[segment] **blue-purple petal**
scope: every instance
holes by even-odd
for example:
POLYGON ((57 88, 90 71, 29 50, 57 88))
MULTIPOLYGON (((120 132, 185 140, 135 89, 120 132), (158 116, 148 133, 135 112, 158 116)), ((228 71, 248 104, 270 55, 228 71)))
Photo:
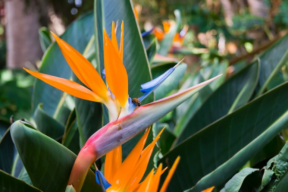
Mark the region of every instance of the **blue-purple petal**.
POLYGON ((105 69, 102 70, 103 79, 107 78, 106 77, 105 69))
POLYGON ((102 171, 96 170, 95 172, 96 182, 101 186, 105 188, 105 190, 109 188, 111 185, 106 179, 102 173, 100 172, 102 171))
POLYGON ((166 78, 168 78, 171 73, 176 69, 173 67, 168 70, 163 74, 155 79, 152 80, 148 82, 141 85, 141 88, 143 88, 139 90, 143 93, 145 93, 139 98, 137 98, 141 101, 143 100, 157 88, 166 78))
POLYGON ((154 28, 153 28, 148 31, 143 32, 141 35, 143 37, 147 36, 153 32, 154 28))

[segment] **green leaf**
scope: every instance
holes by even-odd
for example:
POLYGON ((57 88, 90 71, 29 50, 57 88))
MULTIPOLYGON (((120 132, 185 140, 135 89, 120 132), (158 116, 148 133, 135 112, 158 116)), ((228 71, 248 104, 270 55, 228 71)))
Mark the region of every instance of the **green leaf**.
MULTIPOLYGON (((36 79, 33 97, 33 111, 35 111, 40 103, 44 104, 43 105, 43 110, 53 117, 57 117, 64 102, 67 94, 63 94, 63 92, 49 85, 38 79, 36 79)), ((93 23, 93 14, 89 13, 81 17, 72 23, 67 29, 60 37, 81 53, 83 52, 93 34, 94 30, 91 26, 93 23)), ((39 70, 42 73, 64 78, 69 79, 72 77, 72 72, 69 66, 65 60, 57 44, 54 42, 48 49, 44 56, 42 60, 41 66, 39 70)))
MULTIPOLYGON (((287 186, 288 172, 288 143, 286 143, 277 156, 276 156, 269 160, 266 166, 264 167, 267 172, 265 179, 267 181, 264 183, 268 183, 263 190, 264 192, 269 191, 275 191, 279 192, 282 191, 286 191, 288 184, 287 186), (270 170, 269 172, 267 171, 270 170)), ((264 178, 265 174, 263 177, 263 181, 264 179, 264 178)))
POLYGON ((174 72, 162 83, 155 89, 155 96, 156 100, 162 99, 163 98, 174 89, 178 86, 187 68, 187 66, 186 64, 182 64, 177 67, 176 68, 174 72))
POLYGON ((153 79, 154 79, 158 77, 164 73, 168 70, 176 65, 176 63, 174 62, 162 62, 164 63, 159 63, 155 65, 152 65, 152 70, 151 68, 153 79))
MULTIPOLYGON (((18 152, 14 155, 14 159, 11 173, 12 176, 20 178, 19 177, 19 176, 22 171, 24 167, 24 166, 22 162, 20 157, 19 156, 18 152)), ((11 136, 11 131, 10 134, 11 136)), ((16 151, 16 148, 15 149, 16 151)))
POLYGON ((218 60, 214 65, 213 70, 210 77, 208 78, 212 78, 220 74, 223 74, 223 76, 217 80, 213 82, 210 86, 213 90, 215 90, 225 81, 225 77, 226 71, 228 67, 228 63, 226 62, 218 63, 218 60))
POLYGON ((169 150, 171 147, 173 143, 176 138, 176 137, 173 132, 169 129, 169 125, 167 124, 160 123, 156 123, 154 127, 153 125, 153 132, 155 136, 165 127, 164 131, 162 133, 160 138, 158 142, 157 142, 161 150, 160 152, 163 154, 166 154, 169 150))
POLYGON ((37 126, 37 129, 43 133, 44 134, 56 140, 57 140, 63 136, 64 132, 64 127, 58 122, 46 113, 43 109, 43 108, 42 104, 39 104, 34 114, 34 120, 37 126))
MULTIPOLYGON (((46 192, 65 191, 66 186, 68 182, 69 176, 73 165, 76 158, 75 154, 54 140, 48 137, 36 130, 21 121, 17 121, 11 125, 11 133, 12 139, 17 149, 25 167, 34 186, 46 192)), ((100 191, 100 187, 96 184, 94 172, 89 171, 82 189, 82 192, 89 191, 100 191)))
POLYGON ((18 177, 18 178, 27 183, 31 185, 33 185, 29 176, 25 168, 23 166, 23 168, 20 173, 18 177))
POLYGON ((7 130, 10 126, 10 125, 9 121, 0 117, 0 141, 1 139, 7 130))
POLYGON ((104 13, 103 0, 94 0, 94 30, 95 44, 94 42, 96 52, 94 52, 97 65, 97 68, 96 68, 99 74, 101 74, 103 69, 104 69, 104 50, 103 46, 104 42, 103 35, 103 29, 105 24, 104 22, 105 18, 104 17, 104 13))
POLYGON ((192 117, 189 121, 184 127, 182 132, 176 141, 176 144, 179 144, 193 134, 229 113, 242 106, 249 100, 257 83, 259 71, 259 64, 255 62, 255 63, 249 65, 240 71, 229 79, 224 83, 215 91, 208 98, 192 117))
POLYGON ((36 192, 40 192, 42 191, 28 184, 23 181, 16 178, 0 170, 0 191, 3 192, 36 192))
POLYGON ((38 32, 39 32, 40 42, 41 47, 44 53, 46 51, 51 44, 52 42, 50 35, 49 29, 46 27, 41 27, 38 32))
MULTIPOLYGON (((191 118, 200 107, 204 101, 208 98, 213 91, 212 90, 210 87, 210 85, 207 85, 196 94, 191 97, 191 99, 189 99, 179 106, 180 107, 182 108, 177 109, 177 115, 178 116, 179 116, 178 120, 174 129, 174 133, 177 135, 179 135, 183 130, 191 118), (181 113, 179 114, 178 114, 179 112, 181 113), (181 110, 182 110, 184 111, 180 111, 181 110)), ((200 72, 194 80, 193 84, 195 85, 200 83, 204 81, 204 79, 200 72)))
MULTIPOLYGON (((140 31, 136 20, 134 15, 132 1, 130 0, 111 0, 107 1, 103 1, 104 6, 105 24, 105 28, 109 36, 111 36, 112 21, 119 21, 119 29, 120 29, 122 20, 124 23, 124 51, 123 62, 127 71, 128 75, 129 87, 129 96, 132 98, 140 97, 142 94, 140 91, 140 85, 147 82, 152 79, 150 70, 150 66, 147 58, 146 51, 143 44, 140 31)), ((144 100, 144 104, 153 101, 153 94, 144 100)), ((117 38, 119 42, 121 29, 120 30, 117 30, 117 38)))
POLYGON ((274 44, 266 51, 261 55, 259 59, 261 64, 260 71, 259 82, 256 89, 257 93, 257 96, 261 95, 266 89, 268 85, 271 81, 274 76, 279 72, 280 68, 284 65, 288 57, 288 53, 287 48, 288 50, 288 34, 287 34, 274 44))
POLYGON ((161 40, 159 51, 158 49, 157 53, 163 56, 166 56, 168 54, 171 47, 173 43, 174 37, 177 32, 178 29, 181 23, 181 14, 179 10, 175 10, 174 12, 176 19, 176 23, 170 27, 170 29, 168 33, 166 34, 165 35, 162 41, 161 40))
POLYGON ((270 184, 268 183, 272 180, 274 173, 275 172, 269 169, 264 169, 264 173, 262 178, 261 185, 258 191, 260 191, 268 184, 270 184))
POLYGON ((244 181, 245 178, 249 175, 256 171, 259 171, 259 169, 247 168, 245 168, 243 169, 229 180, 225 185, 225 187, 219 192, 238 192, 240 190, 241 186, 244 181))
POLYGON ((164 163, 164 168, 167 164, 171 165, 177 156, 181 156, 181 160, 170 183, 168 191, 178 191, 192 188, 188 191, 200 191, 212 186, 220 187, 238 170, 261 149, 271 141, 282 129, 287 127, 288 123, 288 91, 288 83, 285 83, 260 97, 241 108, 208 126, 190 137, 185 141, 172 150, 162 158, 160 162, 164 163), (186 177, 182 177, 184 173, 186 177))
POLYGON ((152 65, 152 62, 154 57, 156 53, 157 44, 157 40, 158 39, 154 38, 150 45, 147 47, 146 51, 150 66, 152 65))
POLYGON ((69 118, 65 127, 65 131, 63 136, 62 143, 65 146, 76 154, 78 154, 80 150, 79 135, 78 127, 77 125, 76 118, 76 114, 75 110, 73 110, 70 115, 69 118))
MULTIPOLYGON (((184 90, 188 88, 197 84, 198 84, 204 80, 204 79, 200 73, 199 72, 195 74, 191 74, 184 82, 179 90, 180 91, 184 90)), ((189 106, 186 105, 193 99, 191 98, 184 102, 176 108, 177 118, 178 119, 183 115, 184 115, 187 110, 188 110, 189 106)))
POLYGON ((90 136, 103 126, 103 110, 101 104, 99 103, 92 102, 83 100, 76 98, 75 99, 76 110, 77 120, 77 124, 80 136, 80 141, 81 147, 82 147, 90 136))
POLYGON ((285 140, 282 140, 280 136, 278 135, 272 140, 262 149, 256 153, 252 159, 250 161, 250 166, 253 167, 259 163, 260 163, 263 161, 268 160, 274 156, 278 154, 283 147, 285 143, 285 140))
POLYGON ((15 150, 14 150, 15 148, 11 138, 10 132, 10 128, 9 130, 8 128, 3 137, 0 141, 0 169, 8 173, 11 173, 12 169, 13 162, 15 150))

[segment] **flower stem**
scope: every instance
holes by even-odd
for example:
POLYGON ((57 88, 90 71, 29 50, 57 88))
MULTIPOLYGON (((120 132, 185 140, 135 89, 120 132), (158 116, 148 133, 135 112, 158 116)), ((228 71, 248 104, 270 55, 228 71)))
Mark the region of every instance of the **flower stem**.
POLYGON ((74 163, 70 176, 69 180, 67 185, 72 185, 74 188, 76 192, 80 192, 84 182, 87 174, 89 170, 91 165, 95 162, 96 158, 96 154, 94 152, 93 147, 89 147, 85 148, 82 148, 77 157, 74 163))

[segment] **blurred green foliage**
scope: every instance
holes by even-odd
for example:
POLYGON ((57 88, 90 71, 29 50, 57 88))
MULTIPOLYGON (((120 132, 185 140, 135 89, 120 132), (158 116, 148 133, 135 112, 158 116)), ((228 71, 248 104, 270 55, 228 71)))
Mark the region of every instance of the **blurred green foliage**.
POLYGON ((0 117, 8 119, 13 116, 14 119, 29 118, 31 115, 31 109, 32 87, 34 78, 30 76, 26 73, 19 69, 20 70, 1 70, 0 73, 0 117))

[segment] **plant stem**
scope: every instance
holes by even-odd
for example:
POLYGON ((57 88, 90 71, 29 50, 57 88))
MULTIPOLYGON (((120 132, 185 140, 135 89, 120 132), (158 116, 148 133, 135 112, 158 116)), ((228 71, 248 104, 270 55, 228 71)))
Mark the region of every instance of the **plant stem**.
POLYGON ((84 182, 87 174, 89 170, 91 165, 93 164, 96 159, 96 155, 94 151, 93 146, 90 146, 86 148, 82 148, 77 157, 73 166, 67 186, 68 185, 72 185, 76 191, 76 192, 80 192, 84 182))

